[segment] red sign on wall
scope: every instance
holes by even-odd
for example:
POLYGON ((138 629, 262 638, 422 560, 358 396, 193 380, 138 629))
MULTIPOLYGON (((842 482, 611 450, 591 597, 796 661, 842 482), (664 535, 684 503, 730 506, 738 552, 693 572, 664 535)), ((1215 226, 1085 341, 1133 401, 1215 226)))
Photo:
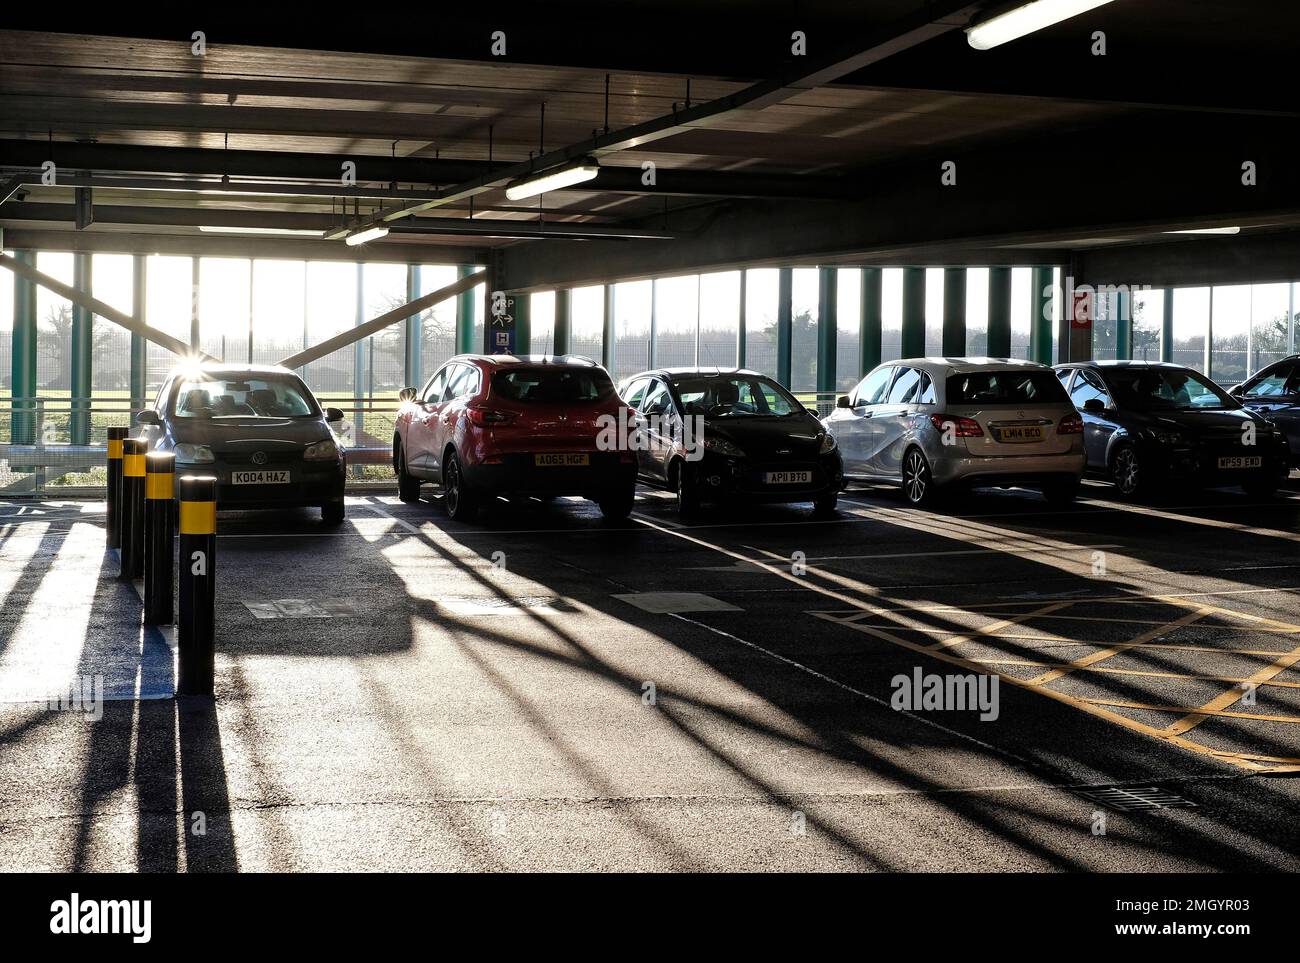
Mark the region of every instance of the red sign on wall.
POLYGON ((1093 318, 1093 293, 1089 291, 1081 291, 1075 290, 1073 294, 1071 321, 1073 327, 1080 328, 1090 328, 1093 318))

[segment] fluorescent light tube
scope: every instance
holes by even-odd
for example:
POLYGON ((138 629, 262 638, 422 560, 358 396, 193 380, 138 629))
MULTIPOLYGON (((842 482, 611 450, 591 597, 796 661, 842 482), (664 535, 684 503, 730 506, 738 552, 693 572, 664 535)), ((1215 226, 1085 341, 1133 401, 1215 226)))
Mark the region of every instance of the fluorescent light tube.
POLYGON ((1111 0, 1034 0, 966 30, 969 46, 979 50, 987 50, 1111 2, 1111 0))
POLYGON ((1222 227, 1192 229, 1164 232, 1168 234, 1187 234, 1210 235, 1235 235, 1240 233, 1241 229, 1239 226, 1222 227))
POLYGON ((250 227, 215 225, 200 225, 198 230, 207 233, 264 235, 301 236, 322 237, 325 232, 320 230, 250 227))
POLYGON ((389 228, 382 226, 373 226, 371 227, 362 229, 346 236, 345 240, 348 245, 355 246, 377 239, 385 237, 389 234, 389 228))
POLYGON ((550 170, 520 180, 508 185, 505 192, 508 199, 519 200, 591 180, 596 177, 600 169, 598 164, 593 160, 588 160, 579 164, 550 170))

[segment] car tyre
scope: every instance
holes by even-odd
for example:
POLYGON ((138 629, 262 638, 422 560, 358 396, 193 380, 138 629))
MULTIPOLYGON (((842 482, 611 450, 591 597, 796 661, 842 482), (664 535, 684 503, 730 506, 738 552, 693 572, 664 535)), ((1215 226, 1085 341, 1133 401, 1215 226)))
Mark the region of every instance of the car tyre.
POLYGON ((1073 503, 1079 494, 1081 483, 1077 478, 1067 480, 1051 482, 1043 486, 1042 493, 1049 504, 1055 507, 1067 507, 1073 503))
POLYGON ((921 449, 913 447, 909 449, 904 456, 902 468, 902 491, 907 502, 914 507, 924 507, 932 505, 936 500, 936 488, 928 461, 921 449))
POLYGON ((1142 469, 1141 460, 1135 447, 1130 444, 1123 444, 1116 449, 1111 459, 1111 480, 1119 496, 1125 499, 1135 499, 1145 494, 1147 486, 1145 476, 1142 469))
POLYGON ((679 515, 684 519, 690 519, 698 516, 702 502, 702 497, 697 477, 687 464, 682 464, 677 473, 677 507, 679 515))
POLYGON ((421 483, 419 479, 409 474, 406 469, 404 448, 399 441, 396 446, 395 465, 398 482, 398 493, 401 502, 412 503, 420 501, 420 491, 421 483))
POLYGON ((478 500, 475 494, 467 484, 457 455, 453 451, 446 457, 443 475, 444 504, 448 517, 456 521, 465 522, 474 521, 478 513, 478 500))
POLYGON ((1278 479, 1271 476, 1261 476, 1244 482, 1241 487, 1249 497, 1260 500, 1268 500, 1273 498, 1278 487, 1278 479))
POLYGON ((630 486, 625 488, 609 490, 601 494, 597 501, 604 521, 612 523, 622 522, 627 519, 633 510, 635 498, 635 486, 630 486))
POLYGON ((820 496, 814 500, 812 516, 816 519, 827 519, 835 517, 838 499, 838 492, 833 490, 820 496))
POLYGON ((325 503, 321 507, 322 522, 329 526, 336 526, 344 523, 346 512, 344 498, 338 498, 325 503))

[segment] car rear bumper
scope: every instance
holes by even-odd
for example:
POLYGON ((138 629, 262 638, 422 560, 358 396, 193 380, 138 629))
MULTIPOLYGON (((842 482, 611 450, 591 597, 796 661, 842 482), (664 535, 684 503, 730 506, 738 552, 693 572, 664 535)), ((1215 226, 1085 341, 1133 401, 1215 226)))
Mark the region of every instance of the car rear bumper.
POLYGON ((935 483, 939 485, 965 484, 974 486, 983 485, 1039 485, 1081 478, 1085 467, 1086 457, 1080 445, 1079 450, 1058 454, 1023 456, 996 456, 988 457, 947 455, 933 460, 931 470, 935 483))
POLYGON ((503 456, 499 462, 461 465, 462 473, 468 486, 479 491, 497 494, 574 495, 593 496, 603 491, 636 485, 636 462, 621 460, 619 452, 590 452, 587 466, 540 466, 535 463, 534 453, 515 453, 503 456))
POLYGON ((827 456, 801 461, 766 462, 746 459, 733 461, 708 455, 701 462, 687 465, 687 470, 695 472, 703 498, 715 500, 738 500, 762 503, 784 503, 813 501, 841 489, 844 481, 841 461, 837 452, 827 456), (804 482, 772 482, 767 480, 772 473, 785 473, 806 472, 811 480, 804 482))
POLYGON ((1227 487, 1262 476, 1284 479, 1289 471, 1289 457, 1281 450, 1264 451, 1260 450, 1248 451, 1244 449, 1216 451, 1181 449, 1172 452, 1164 451, 1156 461, 1162 474, 1171 480, 1209 487, 1227 487), (1260 457, 1260 466, 1235 468, 1220 468, 1218 462, 1220 457, 1260 457))

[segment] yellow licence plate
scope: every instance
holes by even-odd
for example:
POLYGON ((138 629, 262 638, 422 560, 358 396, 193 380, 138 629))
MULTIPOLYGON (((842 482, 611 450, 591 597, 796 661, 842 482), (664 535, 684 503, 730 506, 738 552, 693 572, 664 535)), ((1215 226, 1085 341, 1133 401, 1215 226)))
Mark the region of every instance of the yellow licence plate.
POLYGON ((998 428, 998 441, 1005 443, 1011 443, 1041 441, 1044 437, 1042 426, 1013 426, 998 428))
POLYGON ((536 467, 577 467, 589 465, 589 453, 548 453, 546 454, 535 454, 534 458, 536 467))

